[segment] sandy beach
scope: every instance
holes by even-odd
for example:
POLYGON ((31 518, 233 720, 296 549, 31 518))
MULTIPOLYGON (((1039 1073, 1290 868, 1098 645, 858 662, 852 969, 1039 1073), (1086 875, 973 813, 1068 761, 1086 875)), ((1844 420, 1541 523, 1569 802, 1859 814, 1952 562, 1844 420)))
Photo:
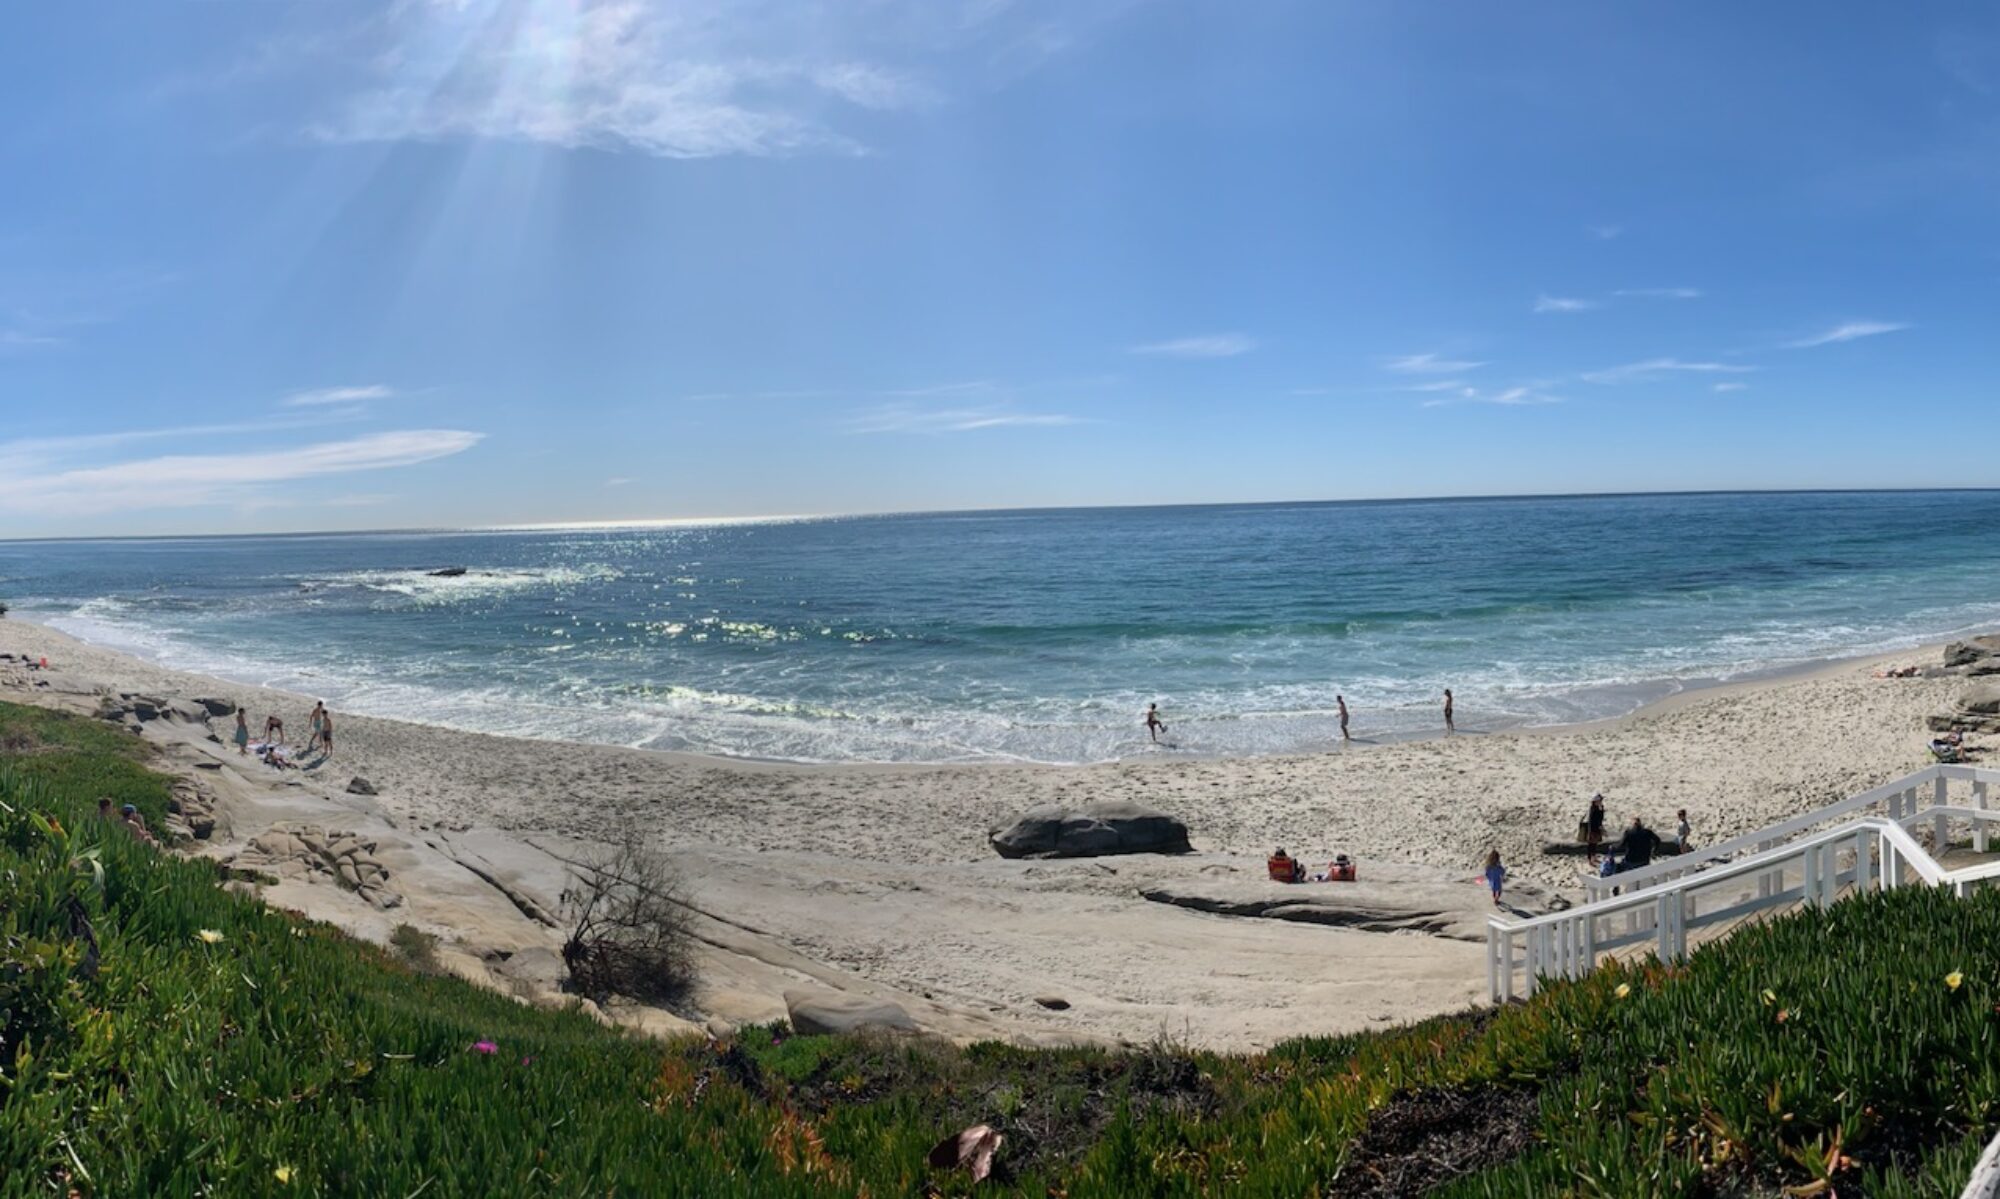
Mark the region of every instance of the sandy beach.
MULTIPOLYGON (((1345 851, 1370 871, 1463 888, 1466 921, 1491 907, 1473 876, 1487 849, 1497 848, 1521 882, 1573 893, 1577 861, 1540 855, 1542 844, 1572 831, 1591 793, 1602 790, 1615 827, 1637 814, 1662 829, 1685 807, 1699 842, 1723 839, 1897 776, 1927 763, 1924 721, 1963 686, 1958 678, 1876 679, 1877 660, 1836 664, 1800 677, 1693 692, 1619 720, 1565 730, 1480 733, 1370 745, 1314 755, 1184 760, 1167 753, 1095 767, 785 766, 491 736, 340 713, 337 757, 314 770, 275 772, 208 739, 208 727, 160 720, 143 727, 165 767, 200 781, 218 800, 219 827, 195 852, 226 859, 275 827, 321 826, 372 838, 397 900, 387 909, 323 880, 285 878, 264 897, 380 941, 405 921, 441 936, 455 970, 544 998, 556 976, 553 923, 570 861, 632 825, 681 864, 698 917, 703 985, 685 1019, 646 1012, 624 1017, 661 1030, 782 1018, 787 989, 826 989, 902 1003, 922 1027, 960 1039, 1143 1041, 1165 1035, 1216 1048, 1254 1048, 1306 1033, 1337 1033, 1462 1008, 1483 999, 1482 948, 1475 940, 1204 914, 1144 897, 1194 885, 1264 886, 1263 856, 1280 843, 1311 862, 1345 851), (1186 821, 1196 854, 1044 862, 999 860, 986 832, 1028 807, 1131 799, 1186 821), (349 794, 357 776, 378 794, 349 794)), ((0 620, 0 651, 50 661, 47 673, 0 664, 0 697, 88 712, 123 692, 167 699, 222 698, 248 707, 254 728, 277 711, 301 742, 310 699, 172 671, 18 620, 0 620)), ((1935 648, 1893 655, 1894 662, 1936 663, 1935 648)), ((1527 885, 1523 903, 1547 903, 1548 892, 1527 885)))

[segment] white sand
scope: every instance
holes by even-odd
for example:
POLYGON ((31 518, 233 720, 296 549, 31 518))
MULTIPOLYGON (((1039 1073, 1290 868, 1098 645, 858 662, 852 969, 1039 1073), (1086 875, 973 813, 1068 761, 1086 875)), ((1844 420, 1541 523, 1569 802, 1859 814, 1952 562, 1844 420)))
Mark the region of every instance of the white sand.
MULTIPOLYGON (((805 984, 897 999, 927 1027, 955 1037, 1150 1039, 1162 1033, 1217 1047, 1251 1048, 1305 1033, 1334 1033, 1456 1009, 1483 999, 1482 948, 1469 942, 1196 914, 1141 899, 1140 882, 1230 871, 1253 878, 1276 843, 1317 861, 1343 850, 1362 861, 1428 864, 1438 879, 1464 879, 1468 905, 1487 903, 1473 877, 1487 848, 1498 848, 1516 874, 1573 888, 1578 864, 1539 856, 1540 844, 1572 832, 1592 791, 1604 791, 1614 827, 1638 813, 1664 831, 1685 806, 1699 841, 1721 840, 1926 765, 1924 716, 1948 705, 1960 679, 1874 680, 1868 663, 1848 663, 1802 678, 1691 694, 1624 720, 1566 731, 1471 734, 1297 756, 1199 761, 1169 756, 1092 767, 759 765, 607 747, 496 737, 338 713, 337 757, 322 769, 279 775, 166 721, 145 726, 172 766, 201 776, 221 793, 228 819, 207 853, 222 857, 282 819, 357 827, 381 838, 406 905, 385 914, 339 888, 289 881, 267 897, 379 939, 402 920, 439 932, 457 947, 452 962, 473 977, 528 976, 560 940, 493 884, 552 911, 570 859, 633 821, 687 870, 706 941, 699 1015, 739 1021, 783 1016, 782 991, 805 984), (1133 799, 1187 820, 1200 855, 1059 863, 1001 863, 986 845, 985 830, 1031 805, 1133 799), (355 774, 380 789, 372 801, 343 794, 355 774), (225 761, 225 771, 192 771, 201 757, 225 761), (1037 1007, 1041 995, 1067 1000, 1066 1012, 1037 1007)), ((303 741, 309 700, 161 669, 17 620, 0 621, 0 651, 51 658, 47 676, 0 667, 0 696, 91 710, 101 695, 216 696, 248 704, 254 729, 274 710, 303 741)), ((1895 658, 1935 663, 1935 650, 1895 658)))

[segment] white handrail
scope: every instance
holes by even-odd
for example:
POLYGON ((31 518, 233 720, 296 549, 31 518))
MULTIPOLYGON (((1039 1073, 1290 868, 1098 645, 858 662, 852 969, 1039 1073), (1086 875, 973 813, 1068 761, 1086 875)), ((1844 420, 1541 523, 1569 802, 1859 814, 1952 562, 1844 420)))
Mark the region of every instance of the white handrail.
MULTIPOLYGON (((1893 781, 1782 822, 1709 846, 1657 860, 1645 867, 1612 876, 1585 880, 1586 897, 1596 899, 1616 888, 1627 891, 1643 889, 1658 882, 1690 873, 1709 863, 1734 856, 1746 850, 1758 852, 1831 820, 1880 803, 1891 802, 1892 815, 1901 811, 1902 803, 1898 797, 1909 795, 1928 782, 1934 790, 1948 779, 1973 782, 1977 802, 1983 805, 1989 785, 2000 784, 2000 769, 1958 764, 1935 764, 1893 781)), ((1983 828, 1975 832, 1975 848, 1984 852, 1986 839, 1983 828)), ((1903 816, 1916 816, 1915 800, 1903 816)))
MULTIPOLYGON (((1771 848, 1773 842, 1786 840, 1830 820, 1891 799, 1941 777, 1940 772, 1949 769, 1962 769, 1934 765, 1873 789, 1824 806, 1794 818, 1716 844, 1658 860, 1647 866, 1606 878, 1586 880, 1586 892, 1593 898, 1614 886, 1626 890, 1641 889, 1654 882, 1688 873, 1708 863, 1731 857, 1746 850, 1756 852, 1771 848)), ((2000 781, 2000 772, 1989 772, 1995 781, 2000 781)))

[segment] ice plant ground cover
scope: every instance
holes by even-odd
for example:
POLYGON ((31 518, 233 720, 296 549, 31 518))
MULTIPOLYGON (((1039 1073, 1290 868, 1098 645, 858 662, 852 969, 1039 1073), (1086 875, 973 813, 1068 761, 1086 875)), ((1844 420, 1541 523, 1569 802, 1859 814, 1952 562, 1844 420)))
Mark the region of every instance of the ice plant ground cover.
POLYGON ((167 794, 135 739, 115 728, 0 704, 0 1195, 285 1194, 905 1195, 974 1193, 1086 1196, 1252 1194, 1517 1196, 1956 1195, 2000 1112, 2000 894, 1963 899, 1915 889, 1856 898, 1745 930, 1676 967, 1615 965, 1519 1004, 1357 1037, 1299 1039, 1254 1056, 1195 1053, 1167 1044, 1130 1052, 945 1046, 917 1039, 795 1037, 782 1027, 748 1029, 726 1042, 657 1043, 608 1031, 577 1013, 535 1010, 455 980, 414 973, 390 954, 219 889, 214 868, 146 848, 93 816, 97 796, 136 803, 156 825, 167 794), (926 1164, 932 1145, 980 1123, 1003 1138, 986 1183, 926 1164))

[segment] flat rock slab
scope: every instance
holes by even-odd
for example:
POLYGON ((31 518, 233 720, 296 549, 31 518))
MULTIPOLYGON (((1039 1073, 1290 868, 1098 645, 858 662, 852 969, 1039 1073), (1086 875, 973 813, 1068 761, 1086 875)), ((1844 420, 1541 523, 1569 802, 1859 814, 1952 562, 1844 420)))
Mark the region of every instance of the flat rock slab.
POLYGON ((788 991, 783 996, 791 1025, 800 1034, 817 1035, 855 1032, 864 1029, 882 1029, 907 1032, 919 1031, 916 1022, 902 1007, 892 1002, 859 997, 831 991, 788 991))
POLYGON ((1536 915, 1569 905, 1537 883, 1508 881, 1504 907, 1495 907, 1486 888, 1469 870, 1462 879, 1427 867, 1362 861, 1357 882, 1284 884, 1268 880, 1261 861, 1228 875, 1159 882, 1140 887, 1144 899, 1217 915, 1285 920, 1376 932, 1418 932, 1457 940, 1485 941, 1488 916, 1536 915))

